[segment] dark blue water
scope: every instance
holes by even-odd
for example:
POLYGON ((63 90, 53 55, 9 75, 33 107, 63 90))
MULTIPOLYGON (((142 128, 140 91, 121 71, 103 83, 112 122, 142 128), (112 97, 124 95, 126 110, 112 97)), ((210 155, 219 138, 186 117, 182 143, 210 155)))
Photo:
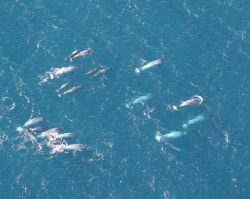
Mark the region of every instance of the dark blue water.
POLYGON ((181 1, 177 0, 143 1, 136 0, 116 1, 82 0, 68 2, 40 0, 33 1, 17 0, 15 1, 1 1, 0 18, 0 142, 0 198, 164 198, 170 199, 203 198, 249 198, 250 157, 249 146, 250 135, 248 129, 250 116, 249 103, 250 91, 249 71, 250 55, 250 2, 242 0, 181 1), (52 154, 42 141, 35 141, 16 131, 16 127, 22 125, 31 117, 43 116, 45 120, 42 124, 49 127, 62 127, 65 132, 75 132, 76 136, 68 140, 69 144, 77 143, 86 144, 89 148, 81 152, 52 154), (200 114, 206 114, 206 120, 190 127, 186 136, 166 143, 155 141, 155 131, 159 130, 163 133, 172 130, 181 130, 182 123, 200 114), (39 84, 39 77, 51 68, 75 64, 77 71, 43 85, 39 84), (167 105, 177 103, 196 94, 204 96, 204 103, 200 106, 194 106, 173 113, 167 109, 167 105), (166 61, 162 66, 136 75, 133 70, 145 61, 151 61, 163 57, 166 61), (59 98, 55 90, 68 80, 74 85, 82 84, 82 89, 78 92, 59 98), (85 49, 89 47, 94 51, 89 57, 76 59, 72 62, 65 61, 65 57, 75 49, 85 49), (92 78, 83 74, 90 69, 98 66, 107 66, 113 68, 112 72, 102 77, 92 78), (131 109, 124 108, 125 103, 146 93, 151 93, 153 98, 142 104, 137 104, 131 109))

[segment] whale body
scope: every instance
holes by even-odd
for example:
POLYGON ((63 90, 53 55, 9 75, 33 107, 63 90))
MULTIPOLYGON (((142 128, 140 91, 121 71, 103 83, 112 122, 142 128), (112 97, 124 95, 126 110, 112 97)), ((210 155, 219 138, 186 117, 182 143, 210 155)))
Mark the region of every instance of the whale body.
POLYGON ((163 63, 163 59, 157 59, 157 60, 150 62, 146 64, 145 65, 135 69, 136 74, 138 74, 142 71, 152 68, 159 65, 163 63))
POLYGON ((187 132, 185 131, 170 131, 170 132, 166 134, 161 134, 158 130, 155 135, 155 139, 159 142, 164 140, 167 139, 174 139, 179 138, 185 135, 187 135, 187 132))
POLYGON ((37 117, 35 118, 29 119, 23 126, 23 127, 27 127, 38 123, 42 121, 43 121, 43 117, 37 117))
POLYGON ((142 96, 140 96, 136 98, 130 102, 125 104, 126 109, 127 108, 131 108, 130 107, 135 104, 142 103, 150 99, 152 96, 150 93, 148 93, 142 96))
POLYGON ((69 89, 64 92, 63 91, 63 95, 67 95, 67 94, 75 92, 81 89, 81 85, 79 85, 74 87, 73 87, 69 89))
POLYGON ((187 121, 187 123, 184 123, 182 126, 184 129, 189 127, 189 126, 197 123, 202 121, 206 119, 205 115, 201 114, 202 115, 198 115, 198 116, 187 121))

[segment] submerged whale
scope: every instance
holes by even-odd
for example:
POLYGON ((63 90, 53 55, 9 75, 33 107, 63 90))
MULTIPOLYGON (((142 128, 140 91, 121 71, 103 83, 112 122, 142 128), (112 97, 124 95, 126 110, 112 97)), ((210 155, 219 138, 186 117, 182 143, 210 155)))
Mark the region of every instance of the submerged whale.
POLYGON ((22 126, 25 127, 26 127, 37 124, 37 123, 42 122, 44 118, 42 117, 38 117, 30 119, 22 126))
POLYGON ((64 138, 69 138, 74 136, 74 133, 72 133, 68 132, 70 133, 66 133, 58 134, 59 133, 49 134, 48 137, 50 141, 51 141, 64 138))
POLYGON ((142 71, 147 70, 154 67, 158 66, 163 63, 164 60, 162 59, 157 59, 157 60, 150 62, 143 66, 139 67, 135 69, 136 74, 138 74, 142 71))
POLYGON ((206 119, 205 115, 203 114, 199 115, 198 116, 193 118, 189 120, 185 123, 181 126, 185 129, 186 128, 187 128, 192 125, 202 121, 206 119))
POLYGON ((62 143, 60 144, 52 144, 48 145, 50 146, 52 150, 51 149, 51 154, 58 153, 60 153, 64 151, 81 151, 86 148, 86 145, 80 144, 73 144, 69 145, 66 143, 62 143))
POLYGON ((85 49, 87 50, 78 51, 80 50, 75 50, 67 57, 66 58, 66 59, 70 59, 71 61, 76 58, 79 57, 84 57, 92 53, 92 49, 90 48, 85 49))
POLYGON ((88 75, 93 75, 100 69, 96 67, 97 68, 94 68, 84 74, 88 75))
POLYGON ((63 95, 67 95, 67 94, 75 92, 81 89, 81 85, 79 85, 74 87, 73 87, 69 89, 64 92, 63 91, 63 95))
POLYGON ((182 136, 187 135, 187 132, 185 131, 170 131, 170 132, 166 134, 162 134, 158 131, 156 131, 155 135, 155 139, 159 142, 163 141, 167 139, 174 139, 182 137, 182 136))
POLYGON ((49 76, 51 79, 58 78, 62 75, 66 73, 69 73, 77 69, 77 67, 73 66, 66 66, 68 67, 54 68, 49 72, 49 76))
POLYGON ((71 83, 67 82, 63 84, 57 89, 57 93, 58 92, 63 89, 69 86, 69 84, 71 83))
POLYGON ((140 96, 136 98, 130 102, 126 103, 125 106, 126 108, 130 108, 134 105, 140 103, 142 103, 150 99, 152 96, 150 93, 147 93, 147 94, 140 96))
POLYGON ((78 68, 74 66, 66 66, 64 67, 60 67, 52 68, 43 75, 40 75, 40 80, 41 80, 40 84, 43 84, 49 81, 49 79, 53 79, 58 78, 63 75, 63 74, 72 72, 78 68))
POLYGON ((61 128, 54 128, 50 129, 41 133, 38 137, 40 138, 44 138, 52 136, 57 136, 60 132, 61 128))
POLYGON ((97 67, 92 69, 86 73, 84 74, 89 75, 91 75, 95 77, 103 75, 113 70, 112 69, 111 67, 97 67))

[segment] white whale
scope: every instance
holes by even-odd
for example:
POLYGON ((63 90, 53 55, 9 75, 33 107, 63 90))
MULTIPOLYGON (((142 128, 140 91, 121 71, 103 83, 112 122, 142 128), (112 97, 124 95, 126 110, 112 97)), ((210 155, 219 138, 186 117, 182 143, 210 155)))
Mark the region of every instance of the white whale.
POLYGON ((181 126, 184 128, 184 129, 189 127, 189 126, 197 123, 202 121, 206 119, 205 115, 201 114, 202 115, 198 115, 198 116, 193 118, 189 120, 185 123, 181 126))
POLYGON ((42 117, 38 117, 30 119, 23 125, 23 127, 27 127, 38 123, 42 121, 43 121, 44 118, 42 117))
POLYGON ((170 132, 166 134, 162 134, 158 131, 156 131, 155 138, 158 142, 160 142, 166 139, 174 139, 179 138, 185 135, 187 135, 187 132, 185 131, 170 131, 170 132))
POLYGON ((143 66, 139 67, 135 69, 136 74, 138 74, 142 71, 147 70, 151 68, 155 67, 163 63, 163 59, 157 59, 157 60, 150 62, 143 66))

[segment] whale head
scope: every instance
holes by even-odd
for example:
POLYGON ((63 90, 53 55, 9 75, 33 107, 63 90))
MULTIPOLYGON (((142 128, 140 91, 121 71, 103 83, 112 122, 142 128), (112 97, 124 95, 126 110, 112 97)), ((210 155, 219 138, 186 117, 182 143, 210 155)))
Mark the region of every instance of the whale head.
POLYGON ((182 126, 184 129, 188 127, 188 124, 183 124, 182 126))
POLYGON ((158 142, 161 142, 162 138, 162 136, 160 132, 158 131, 156 131, 155 138, 158 142))
POLYGON ((22 127, 18 127, 17 126, 16 131, 21 132, 22 132, 26 130, 22 127))

